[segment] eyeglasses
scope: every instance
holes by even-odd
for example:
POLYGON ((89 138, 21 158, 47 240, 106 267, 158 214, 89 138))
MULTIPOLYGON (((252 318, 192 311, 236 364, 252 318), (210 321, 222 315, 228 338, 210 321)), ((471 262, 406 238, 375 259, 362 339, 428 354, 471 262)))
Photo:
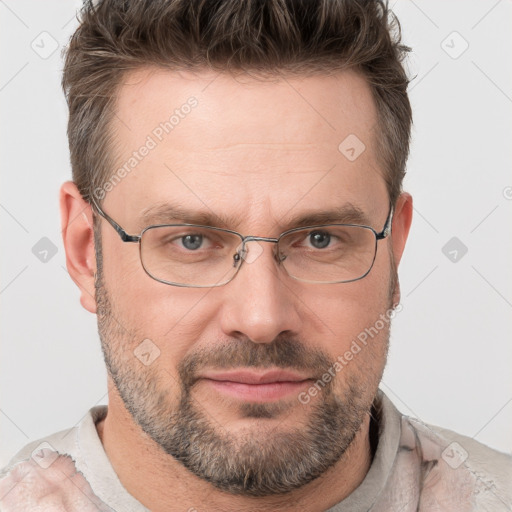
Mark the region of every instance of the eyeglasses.
POLYGON ((184 223, 148 226, 141 231, 140 235, 130 235, 116 222, 100 208, 92 197, 92 203, 99 215, 109 222, 124 242, 138 243, 141 262, 144 270, 152 278, 162 283, 175 286, 205 288, 221 286, 230 282, 241 268, 243 261, 252 262, 260 255, 261 249, 250 252, 246 244, 251 241, 276 243, 274 257, 277 263, 282 266, 290 277, 303 282, 321 284, 331 284, 352 282, 363 278, 370 272, 375 260, 378 241, 386 238, 391 232, 393 209, 391 205, 383 230, 378 233, 372 227, 352 224, 329 224, 289 229, 276 238, 244 236, 237 232, 221 228, 184 223))

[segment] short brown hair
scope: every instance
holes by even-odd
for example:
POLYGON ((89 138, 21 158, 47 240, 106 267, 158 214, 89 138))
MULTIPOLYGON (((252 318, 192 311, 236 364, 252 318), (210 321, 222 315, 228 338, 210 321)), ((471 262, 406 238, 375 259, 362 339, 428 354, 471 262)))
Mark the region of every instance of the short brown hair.
POLYGON ((401 190, 408 155, 412 117, 407 91, 408 79, 402 63, 408 48, 401 44, 400 25, 384 0, 100 0, 95 3, 88 0, 81 11, 79 27, 71 38, 67 51, 62 83, 69 107, 68 135, 73 178, 85 200, 89 200, 97 187, 102 187, 114 170, 113 141, 109 124, 115 114, 116 95, 126 73, 149 66, 193 70, 209 69, 221 72, 249 72, 254 76, 327 74, 349 68, 359 71, 370 85, 377 109, 376 151, 383 169, 391 202, 395 202, 401 190))

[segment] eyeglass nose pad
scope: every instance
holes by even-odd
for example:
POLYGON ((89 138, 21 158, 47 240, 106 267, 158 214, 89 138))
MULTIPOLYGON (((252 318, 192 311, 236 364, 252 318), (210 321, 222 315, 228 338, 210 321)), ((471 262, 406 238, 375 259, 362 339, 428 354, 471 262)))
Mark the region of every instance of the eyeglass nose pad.
MULTIPOLYGON (((261 244, 256 240, 252 240, 253 243, 251 251, 248 250, 245 241, 243 242, 237 247, 236 252, 233 256, 233 267, 237 267, 242 260, 246 261, 247 263, 251 263, 255 261, 263 252, 263 248, 261 244)), ((280 264, 288 257, 280 253, 277 246, 274 253, 274 257, 277 263, 280 264)))
POLYGON ((248 238, 240 244, 236 250, 237 256, 235 260, 237 262, 242 258, 246 263, 250 264, 257 260, 264 252, 263 246, 261 240, 248 238), (251 242, 251 246, 246 242, 251 242))
POLYGON ((247 252, 245 248, 243 248, 235 253, 233 256, 233 267, 236 268, 244 257, 247 252))
POLYGON ((233 267, 235 267, 236 268, 240 263, 241 265, 242 260, 245 260, 248 252, 245 241, 242 241, 235 250, 236 251, 234 255, 233 256, 233 267))
POLYGON ((279 264, 283 262, 289 256, 279 253, 277 254, 276 255, 276 259, 279 264))

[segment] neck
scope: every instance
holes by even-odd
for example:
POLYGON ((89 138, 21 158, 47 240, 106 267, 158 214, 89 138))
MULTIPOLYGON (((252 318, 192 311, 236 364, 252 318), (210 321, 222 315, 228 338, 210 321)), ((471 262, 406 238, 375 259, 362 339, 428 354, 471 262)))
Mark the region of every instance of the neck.
POLYGON ((315 512, 324 511, 344 499, 360 485, 369 470, 372 458, 369 435, 370 415, 366 415, 356 436, 342 458, 332 467, 320 477, 304 486, 285 495, 257 498, 231 495, 219 490, 191 473, 182 465, 158 447, 155 442, 146 435, 134 421, 117 394, 111 393, 109 397, 109 406, 106 418, 96 426, 107 455, 124 488, 136 499, 149 509, 156 512, 163 512, 169 510, 169 503, 173 503, 172 510, 207 510, 213 512, 256 509, 262 512, 269 510, 282 512, 295 511, 300 503, 300 509, 315 512))

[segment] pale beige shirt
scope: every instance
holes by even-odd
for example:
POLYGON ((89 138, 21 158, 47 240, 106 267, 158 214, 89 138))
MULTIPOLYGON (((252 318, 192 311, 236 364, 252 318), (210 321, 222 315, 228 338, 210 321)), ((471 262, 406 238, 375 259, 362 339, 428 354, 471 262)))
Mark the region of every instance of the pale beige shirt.
MULTIPOLYGON (((363 481, 353 493, 326 512, 396 512, 473 511, 512 512, 512 456, 494 450, 470 438, 426 424, 401 414, 383 392, 379 391, 375 404, 376 419, 378 426, 378 443, 370 469, 363 481)), ((98 406, 91 409, 78 426, 31 443, 21 450, 0 473, 0 511, 5 512, 52 511, 56 510, 136 512, 148 510, 124 489, 108 459, 94 425, 106 416, 107 406, 98 406)))

